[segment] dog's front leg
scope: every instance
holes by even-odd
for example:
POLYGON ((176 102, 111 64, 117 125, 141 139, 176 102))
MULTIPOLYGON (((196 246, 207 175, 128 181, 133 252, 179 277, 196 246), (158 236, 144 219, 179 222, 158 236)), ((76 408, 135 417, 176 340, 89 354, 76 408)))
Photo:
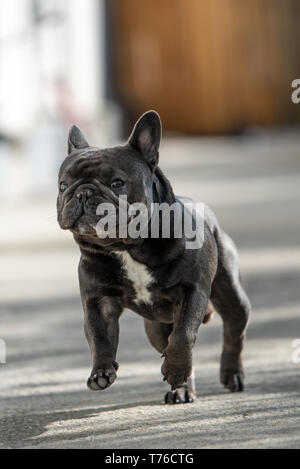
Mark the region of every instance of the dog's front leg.
POLYGON ((192 373, 192 349, 196 340, 198 329, 206 314, 209 295, 195 286, 195 288, 187 289, 182 306, 174 313, 174 323, 172 332, 169 337, 168 344, 163 354, 165 358, 162 368, 162 373, 170 385, 174 388, 186 382, 192 373))
POLYGON ((87 384, 90 389, 96 391, 105 389, 115 382, 118 365, 116 361, 116 356, 119 338, 119 318, 122 312, 122 307, 116 299, 105 296, 101 298, 94 297, 83 301, 85 313, 84 328, 86 337, 90 347, 93 365, 91 374, 88 380, 87 384))

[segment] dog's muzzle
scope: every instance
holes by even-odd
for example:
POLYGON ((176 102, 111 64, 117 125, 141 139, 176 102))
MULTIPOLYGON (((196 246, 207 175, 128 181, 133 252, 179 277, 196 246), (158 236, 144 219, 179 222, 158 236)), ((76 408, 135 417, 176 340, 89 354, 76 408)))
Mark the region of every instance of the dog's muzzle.
POLYGON ((97 222, 101 217, 98 215, 97 210, 100 205, 110 203, 116 207, 120 208, 120 201, 123 209, 125 209, 124 204, 128 206, 127 202, 122 201, 107 187, 97 181, 93 183, 83 183, 80 181, 75 188, 71 188, 65 195, 63 202, 63 206, 59 215, 59 220, 60 224, 63 229, 73 229, 77 222, 83 217, 84 222, 95 226, 97 222))

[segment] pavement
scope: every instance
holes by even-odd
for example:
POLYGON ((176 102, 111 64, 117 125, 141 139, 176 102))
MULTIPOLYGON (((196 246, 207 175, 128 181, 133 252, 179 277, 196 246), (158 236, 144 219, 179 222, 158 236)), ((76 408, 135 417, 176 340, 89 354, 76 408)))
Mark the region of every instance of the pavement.
POLYGON ((0 232, 0 338, 6 342, 6 364, 0 364, 0 448, 166 448, 175 450, 189 448, 300 448, 300 344, 296 349, 294 341, 300 338, 300 134, 291 129, 279 132, 255 132, 236 138, 169 138, 164 142, 161 152, 161 162, 177 193, 195 197, 208 203, 215 211, 222 225, 232 236, 239 247, 243 282, 254 307, 244 355, 246 388, 244 393, 230 394, 219 383, 219 359, 221 351, 222 327, 220 318, 216 315, 210 323, 200 328, 194 354, 198 400, 192 404, 169 406, 163 405, 163 397, 168 388, 162 381, 160 373, 161 359, 145 338, 142 318, 126 310, 121 320, 120 345, 118 355, 120 366, 117 382, 108 390, 97 394, 87 390, 86 383, 90 370, 90 357, 82 326, 83 320, 76 273, 79 255, 70 235, 59 230, 55 218, 55 194, 34 202, 19 200, 0 206, 3 222, 0 232))

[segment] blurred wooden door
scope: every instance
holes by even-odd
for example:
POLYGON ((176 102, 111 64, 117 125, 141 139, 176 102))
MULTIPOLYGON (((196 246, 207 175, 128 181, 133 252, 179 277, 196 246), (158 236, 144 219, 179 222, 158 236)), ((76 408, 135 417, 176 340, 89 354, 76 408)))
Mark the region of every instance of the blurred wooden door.
POLYGON ((249 126, 282 124, 300 121, 300 105, 291 104, 291 83, 294 78, 300 78, 300 0, 108 0, 112 27, 114 75, 119 97, 134 117, 148 109, 153 108, 159 111, 167 129, 194 134, 230 132, 249 126))

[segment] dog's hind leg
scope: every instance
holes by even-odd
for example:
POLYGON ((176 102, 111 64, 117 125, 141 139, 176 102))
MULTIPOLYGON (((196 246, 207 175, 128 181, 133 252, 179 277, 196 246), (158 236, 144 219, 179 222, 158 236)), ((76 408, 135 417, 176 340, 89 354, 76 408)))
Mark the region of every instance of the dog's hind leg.
POLYGON ((156 321, 151 321, 146 319, 144 320, 145 330, 148 338, 151 344, 159 353, 163 353, 163 350, 167 347, 168 343, 168 337, 172 331, 173 325, 172 323, 164 323, 156 321))
POLYGON ((216 239, 218 247, 218 266, 216 275, 212 285, 211 300, 215 308, 222 318, 223 322, 223 350, 221 358, 221 364, 220 379, 223 385, 228 388, 231 392, 239 391, 243 391, 244 385, 244 374, 241 357, 241 353, 244 345, 245 335, 247 325, 251 308, 249 300, 240 282, 237 250, 231 238, 224 232, 218 231, 216 235, 216 239))
POLYGON ((211 303, 209 302, 208 304, 206 313, 202 322, 202 324, 207 324, 211 319, 215 312, 215 311, 211 303))
MULTIPOLYGON (((172 331, 173 325, 145 319, 144 321, 146 333, 151 344, 159 353, 163 353, 166 348, 168 344, 168 338, 172 331)), ((186 403, 194 401, 196 397, 195 388, 195 384, 194 371, 189 378, 188 376, 187 382, 171 390, 165 394, 165 403, 168 404, 186 403)))

